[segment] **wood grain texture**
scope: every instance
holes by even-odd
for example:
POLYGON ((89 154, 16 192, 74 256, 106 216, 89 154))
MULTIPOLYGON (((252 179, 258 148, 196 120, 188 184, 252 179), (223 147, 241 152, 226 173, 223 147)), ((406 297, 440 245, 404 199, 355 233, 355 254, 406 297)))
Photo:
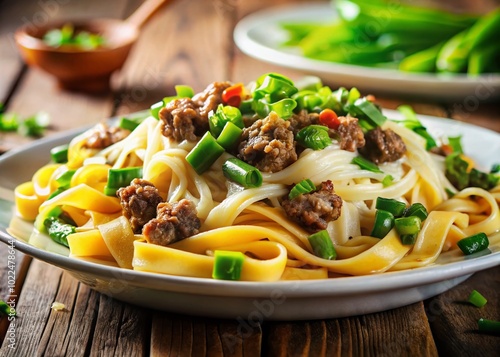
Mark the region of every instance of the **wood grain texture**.
POLYGON ((250 332, 241 333, 240 322, 233 320, 217 320, 213 319, 178 315, 167 313, 155 313, 152 318, 151 341, 151 356, 246 356, 259 356, 261 349, 262 331, 258 325, 250 332))
POLYGON ((200 1, 195 4, 191 1, 185 0, 179 0, 169 4, 150 20, 143 30, 124 68, 114 79, 114 86, 116 90, 115 100, 118 114, 123 114, 148 108, 154 103, 166 96, 175 95, 174 86, 178 84, 187 84, 193 87, 195 91, 201 91, 211 82, 229 79, 230 57, 220 55, 228 53, 232 45, 232 17, 221 14, 220 9, 224 2, 218 1, 200 1), (151 43, 159 44, 151 47, 151 43))
MULTIPOLYGON (((10 304, 13 300, 17 308, 17 302, 20 294, 32 259, 31 258, 16 250, 14 254, 11 254, 13 249, 11 245, 6 245, 0 244, 0 299, 1 299, 10 304), (13 280, 14 285, 10 284, 13 280)), ((6 336, 10 323, 9 316, 0 313, 0 346, 6 336)))
POLYGON ((500 285, 500 267, 496 267, 474 275, 465 282, 442 294, 426 301, 425 306, 429 321, 440 355, 445 356, 497 356, 500 349, 500 336, 478 332, 477 320, 483 318, 494 320, 500 320, 500 302, 498 290, 500 285), (488 300, 487 304, 480 309, 467 302, 468 297, 473 290, 477 290, 488 300))
POLYGON ((282 322, 270 322, 265 325, 265 339, 264 350, 268 355, 293 356, 313 355, 320 356, 437 356, 437 351, 422 303, 418 303, 409 306, 374 314, 370 314, 362 316, 321 321, 297 322, 286 323, 282 322))
POLYGON ((13 323, 15 324, 15 348, 9 348, 7 339, 5 339, 2 345, 2 355, 15 357, 22 356, 34 356, 44 351, 39 350, 41 339, 51 312, 51 306, 55 299, 62 274, 60 269, 37 260, 33 260, 30 265, 28 273, 22 288, 16 308, 18 315, 13 323))

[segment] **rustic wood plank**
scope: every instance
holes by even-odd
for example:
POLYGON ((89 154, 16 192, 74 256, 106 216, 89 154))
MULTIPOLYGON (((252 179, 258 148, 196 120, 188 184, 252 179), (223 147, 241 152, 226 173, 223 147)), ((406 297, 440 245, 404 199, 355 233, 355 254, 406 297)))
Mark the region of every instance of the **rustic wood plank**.
MULTIPOLYGON (((31 257, 25 255, 15 249, 15 241, 14 246, 1 244, 0 247, 0 298, 10 305, 14 302, 16 310, 18 298, 21 292, 31 261, 31 257), (11 254, 13 248, 15 253, 11 254), (13 285, 10 283, 14 281, 13 285)), ((12 317, 1 314, 0 317, 0 344, 3 342, 8 330, 12 317)))
MULTIPOLYGON (((123 356, 127 355, 138 356, 146 356, 149 351, 149 346, 151 326, 151 312, 147 309, 129 304, 124 304, 124 307, 117 344, 115 351, 115 356, 123 356)), ((114 303, 119 303, 116 299, 114 303)))
POLYGON ((149 348, 150 313, 145 309, 139 308, 116 300, 111 297, 100 294, 99 298, 97 318, 92 338, 89 355, 92 356, 121 356, 125 355, 138 356, 145 356, 149 348))
POLYGON ((498 321, 500 314, 500 302, 498 292, 500 284, 500 265, 474 275, 463 283, 438 296, 427 300, 425 306, 428 318, 436 343, 440 355, 447 356, 496 356, 500 350, 500 340, 499 336, 479 332, 477 322, 480 317, 498 321), (475 307, 467 302, 468 296, 475 289, 488 299, 488 303, 482 308, 475 307))
POLYGON ((64 355, 68 347, 69 342, 66 337, 68 332, 71 319, 71 313, 73 310, 78 286, 78 282, 67 273, 63 273, 61 279, 60 285, 54 300, 65 305, 64 310, 52 310, 49 316, 40 341, 38 349, 38 354, 57 355, 64 355))
MULTIPOLYGON (((93 336, 93 330, 96 319, 99 306, 99 298, 100 294, 83 284, 79 282, 76 298, 71 315, 70 325, 65 340, 68 340, 66 351, 66 356, 79 356, 88 355, 93 336)), ((50 350, 50 345, 46 348, 50 350)))
MULTIPOLYGON (((19 114, 22 119, 41 111, 48 113, 51 121, 51 129, 46 131, 45 137, 73 128, 91 125, 107 117, 111 114, 113 107, 113 103, 111 95, 103 97, 91 97, 77 93, 63 92, 54 86, 48 86, 46 84, 54 81, 46 74, 36 70, 33 70, 28 72, 21 82, 18 89, 12 99, 9 106, 8 110, 19 114)), ((36 139, 21 136, 16 133, 4 133, 0 137, 0 151, 6 151, 34 141, 36 139)))
POLYGON ((359 356, 363 355, 406 356, 437 356, 437 352, 429 326, 427 322, 422 303, 416 303, 409 306, 378 313, 355 317, 317 321, 293 322, 269 322, 265 324, 264 350, 267 355, 276 356, 300 356, 305 355, 328 356, 359 356))
POLYGON ((0 55, 0 68, 2 68, 2 81, 0 81, 0 102, 5 104, 9 97, 19 77, 24 66, 22 61, 17 51, 14 40, 14 33, 17 27, 21 26, 26 18, 24 15, 28 12, 36 12, 36 5, 34 2, 20 1, 7 3, 4 1, 0 3, 0 22, 2 31, 0 33, 0 48, 2 48, 0 55))
POLYGON ((168 4, 144 26, 139 39, 122 71, 114 78, 117 91, 115 101, 119 103, 118 114, 124 114, 144 109, 165 97, 175 93, 174 86, 178 84, 186 84, 191 86, 197 91, 202 91, 210 82, 223 80, 229 78, 230 57, 226 55, 231 46, 232 40, 231 33, 231 18, 221 17, 217 12, 217 7, 221 2, 198 1, 194 4, 187 0, 178 0, 168 4), (200 62, 200 58, 206 59, 200 62))
POLYGON ((223 320, 179 315, 168 313, 154 313, 152 322, 151 345, 151 356, 221 356, 258 356, 261 352, 262 329, 259 324, 249 330, 242 327, 242 322, 238 320, 223 320))
POLYGON ((18 315, 14 321, 10 325, 14 331, 15 347, 11 349, 8 345, 9 340, 5 339, 1 349, 4 356, 32 356, 37 355, 39 343, 42 336, 49 316, 51 312, 51 307, 52 303, 55 299, 60 282, 62 271, 58 268, 37 260, 33 260, 30 265, 28 273, 21 293, 17 305, 17 311, 18 315))

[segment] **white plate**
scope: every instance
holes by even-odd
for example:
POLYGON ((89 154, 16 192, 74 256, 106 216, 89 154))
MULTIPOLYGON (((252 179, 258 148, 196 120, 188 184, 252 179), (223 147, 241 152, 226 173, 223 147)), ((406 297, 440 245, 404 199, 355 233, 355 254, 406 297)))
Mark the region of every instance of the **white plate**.
MULTIPOLYGON (((278 320, 294 320, 342 317, 377 312, 410 304, 441 293, 462 282, 475 272, 495 266, 500 264, 500 236, 490 246, 491 253, 485 255, 465 257, 458 251, 443 253, 434 265, 423 268, 377 275, 313 281, 286 281, 270 283, 250 282, 233 282, 171 276, 127 270, 77 260, 36 248, 20 240, 14 240, 15 248, 34 257, 67 270, 78 279, 98 291, 118 299, 145 307, 188 314, 227 318, 240 318, 251 322, 265 319, 278 320)), ((12 203, 8 201, 16 185, 30 179, 34 171, 49 160, 49 150, 54 146, 68 142, 77 132, 73 131, 59 136, 41 140, 23 149, 10 152, 0 157, 0 240, 9 245, 14 238, 7 233, 6 229, 12 216, 12 203)), ((464 148, 485 167, 489 167, 498 159, 494 154, 500 152, 500 134, 475 126, 446 119, 420 116, 423 122, 434 135, 452 135, 463 134, 464 148)), ((390 118, 399 118, 398 114, 392 111, 385 111, 390 118)), ((28 231, 33 227, 29 224, 28 231)))
POLYGON ((469 77, 465 74, 459 75, 445 75, 406 73, 392 69, 374 68, 334 63, 306 58, 301 55, 297 49, 284 47, 280 45, 287 39, 287 33, 278 26, 283 22, 309 22, 328 23, 333 21, 337 16, 335 11, 328 2, 295 4, 266 9, 249 15, 240 21, 234 29, 234 39, 238 47, 246 54, 257 59, 282 66, 304 71, 310 74, 316 74, 326 82, 336 84, 334 86, 357 87, 365 91, 377 93, 392 93, 450 100, 471 101, 491 101, 500 96, 500 74, 494 74, 475 77, 469 77))

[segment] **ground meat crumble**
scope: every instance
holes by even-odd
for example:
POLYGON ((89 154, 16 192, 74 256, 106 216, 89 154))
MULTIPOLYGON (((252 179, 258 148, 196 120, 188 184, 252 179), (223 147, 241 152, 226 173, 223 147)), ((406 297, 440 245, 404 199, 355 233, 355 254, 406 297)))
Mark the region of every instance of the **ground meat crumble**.
POLYGON ((194 235, 198 233, 201 226, 201 221, 197 216, 197 212, 195 204, 187 199, 183 199, 176 203, 172 203, 164 202, 159 204, 157 208, 157 216, 144 225, 143 233, 149 243, 165 246, 175 242, 194 235))
POLYGON ((141 233, 143 225, 156 216, 156 208, 159 203, 163 201, 157 189, 150 181, 137 178, 132 181, 130 185, 125 187, 120 188, 117 192, 117 196, 119 197, 123 215, 130 221, 132 229, 136 233, 141 233))
POLYGON ((244 129, 242 135, 238 151, 238 157, 242 160, 254 166, 264 172, 277 172, 282 170, 297 160, 297 153, 295 147, 294 135, 289 123, 291 122, 281 119, 276 113, 272 112, 266 118, 257 120, 249 127, 244 129))
POLYGON ((171 101, 163 108, 159 112, 159 118, 163 123, 162 134, 166 137, 171 138, 178 142, 185 140, 191 141, 195 141, 209 129, 208 116, 211 111, 216 111, 218 105, 222 103, 222 92, 232 84, 229 82, 214 82, 207 87, 203 92, 197 94, 191 98, 187 98, 175 99, 171 101))
POLYGON ((395 161, 401 158, 406 152, 406 147, 401 137, 391 129, 384 130, 378 127, 365 134, 366 145, 362 148, 359 149, 360 154, 375 163, 378 164, 395 161))
POLYGON ((310 193, 300 195, 292 199, 285 198, 282 202, 282 206, 287 216, 299 224, 307 230, 311 232, 316 232, 327 228, 328 223, 336 220, 340 217, 342 204, 342 198, 334 193, 334 187, 332 182, 329 180, 321 183, 318 190, 310 193))

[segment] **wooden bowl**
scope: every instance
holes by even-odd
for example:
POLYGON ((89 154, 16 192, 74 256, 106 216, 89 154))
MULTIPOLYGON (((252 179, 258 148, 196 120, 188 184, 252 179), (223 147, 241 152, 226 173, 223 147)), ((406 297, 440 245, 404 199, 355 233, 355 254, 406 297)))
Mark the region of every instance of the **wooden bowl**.
POLYGON ((110 19, 94 19, 96 20, 54 22, 41 27, 25 26, 17 30, 15 34, 15 40, 21 55, 27 64, 42 69, 56 78, 59 86, 65 89, 89 92, 101 92, 109 90, 111 74, 121 68, 125 62, 128 55, 139 34, 139 28, 133 24, 118 20, 110 19), (82 30, 102 35, 106 44, 96 49, 86 50, 71 46, 51 47, 42 40, 43 36, 51 29, 61 28, 65 23, 71 23, 77 32, 82 30))

